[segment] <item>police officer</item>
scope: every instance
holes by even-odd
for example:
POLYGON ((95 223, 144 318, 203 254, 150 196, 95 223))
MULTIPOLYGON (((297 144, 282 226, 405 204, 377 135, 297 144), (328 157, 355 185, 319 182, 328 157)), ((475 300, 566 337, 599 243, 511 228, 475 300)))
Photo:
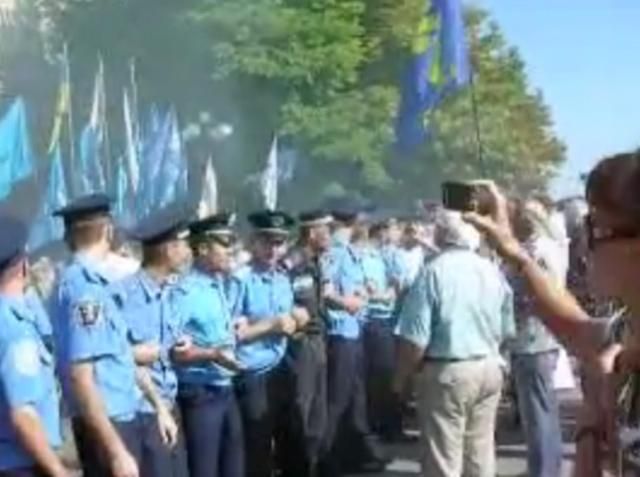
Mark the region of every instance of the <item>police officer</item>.
POLYGON ((400 437, 401 433, 401 416, 392 391, 392 381, 395 358, 394 328, 395 324, 394 313, 396 294, 394 274, 383 254, 384 236, 386 229, 386 222, 377 222, 372 225, 368 234, 365 233, 359 249, 368 292, 368 303, 365 310, 363 336, 369 421, 373 430, 385 440, 390 441, 400 437))
POLYGON ((177 376, 171 359, 173 351, 180 351, 189 346, 189 341, 183 335, 181 314, 171 297, 176 293, 175 284, 190 256, 190 252, 186 240, 189 234, 187 216, 181 209, 171 206, 153 214, 139 224, 132 232, 131 236, 142 243, 142 269, 117 284, 116 301, 128 325, 130 340, 134 346, 134 354, 137 364, 149 368, 152 380, 161 398, 161 405, 156 409, 145 399, 141 401, 139 416, 142 434, 142 447, 140 473, 146 477, 184 477, 188 475, 183 439, 175 423, 176 410, 177 376), (161 429, 158 425, 158 420, 166 425, 161 429))
POLYGON ((290 339, 284 361, 283 371, 285 375, 288 401, 288 417, 283 421, 282 448, 279 457, 280 469, 283 476, 294 477, 316 476, 318 462, 323 441, 327 413, 326 404, 326 362, 325 325, 321 301, 321 282, 320 257, 329 249, 331 242, 330 225, 333 219, 329 213, 321 210, 313 210, 299 215, 300 235, 299 246, 292 250, 285 261, 293 287, 295 304, 307 310, 309 321, 290 339))
POLYGON ((25 225, 13 218, 1 217, 0 222, 0 298, 0 477, 41 476, 64 477, 69 476, 55 450, 61 445, 59 406, 56 392, 53 359, 46 347, 38 325, 38 320, 28 305, 24 292, 27 285, 27 261, 25 251, 28 230, 25 225))
POLYGON ((242 291, 238 301, 236 330, 239 341, 238 356, 245 369, 237 383, 237 391, 244 425, 247 472, 247 477, 271 477, 274 467, 272 456, 272 442, 276 433, 276 423, 281 424, 286 417, 286 388, 279 386, 277 368, 281 363, 287 344, 287 336, 293 334, 297 327, 297 320, 303 321, 304 312, 300 310, 294 311, 293 292, 290 280, 284 270, 278 266, 286 251, 286 244, 290 229, 294 222, 290 216, 280 211, 265 211, 250 214, 248 218, 253 229, 252 244, 252 260, 242 275, 242 291))
POLYGON ((76 443, 84 474, 92 476, 137 477, 141 445, 141 436, 137 416, 143 384, 150 399, 152 387, 145 372, 137 373, 132 349, 128 340, 128 327, 115 302, 111 285, 102 268, 104 259, 109 252, 113 228, 108 197, 100 194, 82 196, 54 214, 64 219, 66 240, 74 255, 71 261, 62 271, 51 297, 51 320, 53 325, 55 350, 64 396, 69 406, 76 443))
POLYGON ((232 378, 241 367, 235 356, 235 337, 232 320, 231 305, 226 293, 226 282, 230 273, 231 251, 234 237, 232 231, 233 215, 221 213, 193 223, 190 227, 192 249, 195 259, 194 267, 180 283, 176 302, 184 318, 184 331, 191 336, 192 346, 176 353, 176 360, 182 363, 179 369, 179 389, 178 396, 183 418, 191 477, 244 477, 244 447, 241 418, 232 386, 232 378))
POLYGON ((333 211, 335 222, 334 245, 323 259, 323 297, 327 311, 328 381, 328 415, 325 439, 325 452, 322 469, 323 475, 331 476, 340 475, 346 464, 356 470, 381 471, 387 464, 376 441, 369 428, 367 417, 361 334, 362 321, 367 304, 367 288, 362 264, 358 254, 351 244, 351 236, 360 211, 356 205, 344 203, 333 211), (354 435, 350 441, 355 447, 340 446, 341 430, 348 430, 354 435))

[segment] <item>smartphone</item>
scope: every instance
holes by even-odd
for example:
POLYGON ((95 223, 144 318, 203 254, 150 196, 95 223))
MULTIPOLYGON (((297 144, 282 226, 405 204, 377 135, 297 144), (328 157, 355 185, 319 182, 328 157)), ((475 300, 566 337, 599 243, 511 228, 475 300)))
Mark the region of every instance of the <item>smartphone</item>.
POLYGON ((491 199, 490 194, 486 187, 480 184, 457 182, 445 182, 442 186, 442 198, 444 207, 450 210, 464 212, 477 212, 481 214, 489 214, 491 211, 491 199))
POLYGON ((477 205, 475 195, 475 188, 470 184, 459 182, 445 182, 442 186, 442 198, 444 207, 450 210, 464 212, 476 211, 477 205))

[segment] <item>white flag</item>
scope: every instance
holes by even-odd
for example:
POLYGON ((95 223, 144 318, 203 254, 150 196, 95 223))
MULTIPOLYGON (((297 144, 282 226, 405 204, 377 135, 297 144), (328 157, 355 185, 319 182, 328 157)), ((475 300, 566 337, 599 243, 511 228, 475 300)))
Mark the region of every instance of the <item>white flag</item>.
POLYGON ((278 143, 277 136, 275 136, 271 147, 266 168, 263 172, 261 178, 261 190, 265 208, 269 210, 275 210, 277 205, 278 181, 278 143))
POLYGON ((198 217, 201 219, 214 215, 217 211, 217 179, 211 158, 208 159, 203 180, 202 193, 198 208, 198 217))
POLYGON ((126 162, 129 181, 129 185, 134 193, 138 191, 139 177, 139 139, 137 135, 137 122, 132 110, 129 98, 128 92, 125 88, 123 102, 126 146, 126 162))

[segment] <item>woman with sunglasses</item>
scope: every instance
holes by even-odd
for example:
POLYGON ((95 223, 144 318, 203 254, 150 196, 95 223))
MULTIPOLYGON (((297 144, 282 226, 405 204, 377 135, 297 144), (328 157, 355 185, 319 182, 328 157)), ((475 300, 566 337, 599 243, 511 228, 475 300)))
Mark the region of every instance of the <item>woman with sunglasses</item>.
MULTIPOLYGON (((598 370, 602 379, 596 409, 583 410, 576 436, 579 455, 586 455, 591 462, 577 461, 575 474, 581 477, 602 475, 605 459, 625 475, 640 475, 640 466, 635 460, 634 452, 640 442, 640 422, 635 414, 640 393, 634 374, 640 369, 640 335, 632 336, 637 324, 631 320, 627 323, 631 338, 617 343, 609 320, 594 319, 585 312, 571 294, 550 277, 523 248, 513 234, 508 215, 507 200, 492 183, 486 183, 493 200, 492 214, 485 216, 474 213, 465 214, 466 219, 486 235, 503 258, 526 282, 539 310, 539 315, 549 329, 586 365, 598 370), (624 406, 617 406, 621 385, 624 392, 624 406), (622 423, 615 418, 622 415, 622 423)), ((640 202, 640 154, 627 152, 605 159, 589 175, 586 194, 589 205, 587 225, 588 240, 594 275, 594 284, 602 294, 619 298, 628 308, 630 316, 640 316, 640 202)))

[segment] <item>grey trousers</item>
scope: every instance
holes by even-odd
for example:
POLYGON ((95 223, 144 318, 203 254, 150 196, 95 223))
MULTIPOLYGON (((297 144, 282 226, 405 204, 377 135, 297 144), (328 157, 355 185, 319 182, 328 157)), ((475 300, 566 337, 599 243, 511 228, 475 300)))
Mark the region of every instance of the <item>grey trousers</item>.
POLYGON ((496 475, 494 430, 503 380, 502 371, 497 357, 470 361, 427 361, 424 365, 418 380, 419 423, 421 434, 421 460, 423 477, 492 477, 496 475))

